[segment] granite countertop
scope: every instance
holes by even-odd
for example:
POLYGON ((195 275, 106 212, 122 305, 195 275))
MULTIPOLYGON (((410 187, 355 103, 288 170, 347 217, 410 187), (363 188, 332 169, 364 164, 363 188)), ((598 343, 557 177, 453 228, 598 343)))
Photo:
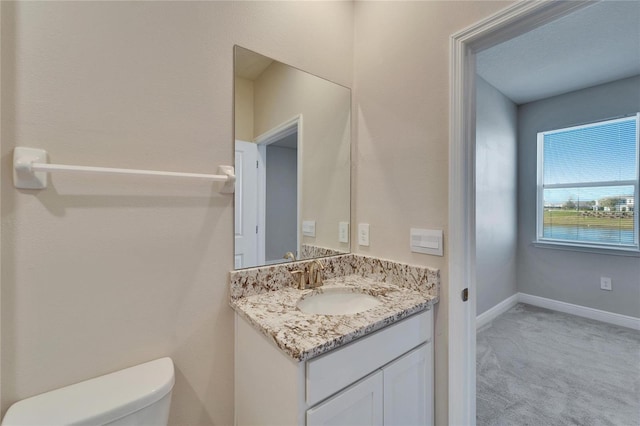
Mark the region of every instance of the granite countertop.
POLYGON ((354 274, 326 279, 323 286, 310 290, 299 290, 293 287, 285 287, 278 290, 246 296, 231 300, 231 306, 244 318, 256 328, 271 339, 280 349, 295 360, 302 361, 315 357, 418 312, 432 307, 439 297, 431 292, 402 287, 385 281, 384 277, 375 275, 365 276, 354 274), (308 314, 299 310, 296 305, 300 298, 311 293, 320 293, 329 288, 345 288, 350 291, 361 292, 377 297, 381 304, 361 313, 346 315, 326 315, 308 314))

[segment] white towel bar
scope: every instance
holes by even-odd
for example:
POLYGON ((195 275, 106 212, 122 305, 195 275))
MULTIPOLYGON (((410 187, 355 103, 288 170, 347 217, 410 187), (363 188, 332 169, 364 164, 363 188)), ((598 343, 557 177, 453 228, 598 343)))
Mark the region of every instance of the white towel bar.
POLYGON ((217 175, 210 174, 188 173, 134 169, 130 169, 54 164, 47 163, 47 151, 40 149, 21 147, 15 147, 13 160, 14 164, 13 174, 14 186, 19 189, 43 189, 47 187, 47 172, 68 172, 101 173, 128 175, 157 176, 201 179, 224 182, 220 192, 225 193, 234 193, 235 182, 234 168, 230 166, 219 166, 217 175))

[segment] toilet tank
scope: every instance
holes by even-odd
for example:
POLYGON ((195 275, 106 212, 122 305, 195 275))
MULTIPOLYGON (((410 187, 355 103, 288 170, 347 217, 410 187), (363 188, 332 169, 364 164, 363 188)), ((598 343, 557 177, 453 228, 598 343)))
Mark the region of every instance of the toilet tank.
POLYGON ((35 396, 15 403, 8 410, 2 422, 2 426, 41 425, 92 425, 128 426, 141 425, 167 425, 172 390, 174 383, 174 367, 171 358, 162 358, 35 396))

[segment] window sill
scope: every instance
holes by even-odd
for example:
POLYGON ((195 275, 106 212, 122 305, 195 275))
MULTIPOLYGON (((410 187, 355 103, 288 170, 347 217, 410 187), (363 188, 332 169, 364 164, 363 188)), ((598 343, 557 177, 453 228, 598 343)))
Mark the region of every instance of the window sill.
POLYGON ((535 240, 531 242, 533 246, 539 248, 552 249, 568 251, 582 252, 596 254, 620 256, 633 257, 640 257, 640 251, 636 248, 603 247, 602 246, 598 247, 564 242, 539 240, 535 240))

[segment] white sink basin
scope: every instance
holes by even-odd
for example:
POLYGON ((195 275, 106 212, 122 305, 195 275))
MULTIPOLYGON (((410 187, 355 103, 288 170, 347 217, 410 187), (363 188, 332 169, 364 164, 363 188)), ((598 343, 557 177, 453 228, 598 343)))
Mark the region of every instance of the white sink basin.
POLYGON ((323 289, 323 293, 317 293, 309 295, 298 301, 297 306, 302 312, 311 314, 332 315, 345 315, 354 314, 368 310, 382 303, 376 297, 349 289, 337 288, 323 289))

